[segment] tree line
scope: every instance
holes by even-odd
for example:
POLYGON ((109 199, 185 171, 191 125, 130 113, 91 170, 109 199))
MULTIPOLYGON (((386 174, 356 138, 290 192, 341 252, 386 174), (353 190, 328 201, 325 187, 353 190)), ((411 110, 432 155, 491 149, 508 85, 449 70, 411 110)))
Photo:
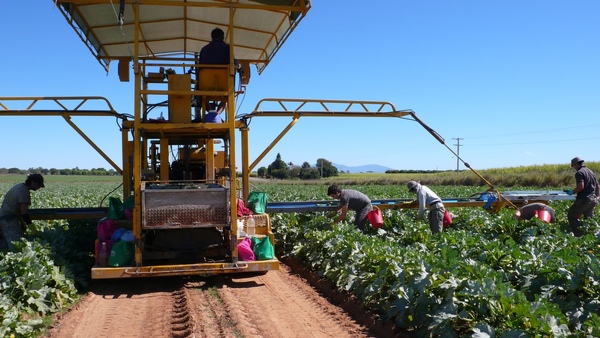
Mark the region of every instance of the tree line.
MULTIPOLYGON (((252 175, 263 178, 284 179, 316 180, 322 178, 326 178, 339 176, 340 172, 331 162, 323 158, 317 159, 316 165, 312 165, 307 162, 303 162, 302 165, 296 165, 291 162, 287 163, 283 161, 280 154, 278 153, 275 160, 266 167, 261 167, 252 175)), ((34 173, 38 173, 44 175, 83 175, 106 176, 112 176, 119 175, 117 171, 113 169, 106 170, 105 168, 81 169, 77 167, 70 169, 66 168, 62 169, 52 168, 49 169, 40 167, 34 168, 22 169, 21 168, 0 168, 0 174, 20 174, 24 175, 34 173)), ((420 173, 425 174, 439 172, 431 170, 388 170, 385 174, 420 173)))
MULTIPOLYGON (((261 167, 256 171, 256 176, 263 178, 288 179, 314 180, 321 178, 326 178, 335 176, 339 176, 340 172, 331 162, 323 158, 318 158, 314 167, 307 162, 305 162, 301 165, 295 165, 291 162, 287 163, 283 161, 280 154, 278 153, 275 160, 266 167, 261 167)), ((384 172, 387 174, 430 174, 443 172, 438 170, 399 170, 391 169, 384 172)), ((447 170, 447 172, 453 172, 453 170, 447 170)))
POLYGON ((313 179, 325 178, 339 175, 338 169, 328 160, 321 158, 317 159, 315 167, 306 162, 299 166, 292 163, 287 163, 281 159, 281 155, 278 153, 275 160, 266 167, 260 167, 257 171, 257 176, 263 178, 288 179, 315 180, 313 179))

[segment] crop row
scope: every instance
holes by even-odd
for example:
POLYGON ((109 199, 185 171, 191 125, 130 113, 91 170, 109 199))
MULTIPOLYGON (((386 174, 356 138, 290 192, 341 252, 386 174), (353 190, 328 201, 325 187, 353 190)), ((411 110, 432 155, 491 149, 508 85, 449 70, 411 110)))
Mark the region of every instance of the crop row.
MULTIPOLYGON (((280 255, 294 256, 336 284, 340 291, 351 293, 363 301, 365 306, 377 312, 383 320, 393 321, 398 329, 410 336, 460 337, 464 336, 493 337, 553 336, 600 336, 600 229, 597 216, 586 220, 588 235, 577 239, 567 230, 566 211, 571 201, 552 202, 556 212, 556 222, 547 224, 536 219, 518 223, 512 216, 515 210, 505 209, 494 215, 481 208, 453 208, 454 224, 440 235, 432 235, 425 221, 416 221, 414 210, 384 211, 384 227, 364 234, 354 229, 350 220, 341 225, 331 225, 333 213, 295 214, 274 214, 272 221, 279 240, 280 255)), ((373 198, 391 198, 406 197, 403 187, 355 186, 373 198)), ((463 197, 472 194, 475 189, 463 187, 454 189, 439 187, 442 196, 463 197)), ((277 200, 285 193, 281 186, 271 192, 269 186, 260 186, 277 200)), ((303 191, 294 186, 293 198, 303 191)), ((322 197, 326 187, 320 187, 322 197)))

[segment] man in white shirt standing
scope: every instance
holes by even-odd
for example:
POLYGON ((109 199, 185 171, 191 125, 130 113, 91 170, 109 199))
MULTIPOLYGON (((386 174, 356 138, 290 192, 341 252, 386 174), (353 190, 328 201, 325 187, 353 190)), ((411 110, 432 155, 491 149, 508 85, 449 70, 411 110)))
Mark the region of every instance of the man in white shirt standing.
POLYGON ((429 210, 428 219, 431 231, 434 234, 440 233, 443 228, 443 221, 445 210, 445 208, 440 197, 429 188, 415 181, 409 181, 407 184, 408 191, 417 194, 417 200, 419 207, 417 215, 418 220, 424 219, 423 218, 426 206, 429 205, 429 210))

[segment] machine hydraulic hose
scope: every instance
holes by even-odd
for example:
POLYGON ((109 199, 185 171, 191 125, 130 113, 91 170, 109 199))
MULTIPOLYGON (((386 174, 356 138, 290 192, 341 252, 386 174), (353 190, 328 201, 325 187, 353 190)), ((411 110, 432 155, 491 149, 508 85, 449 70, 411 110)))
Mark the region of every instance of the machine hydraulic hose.
MULTIPOLYGON (((410 112, 410 116, 417 122, 426 130, 437 140, 443 145, 453 154, 468 168, 478 177, 490 187, 489 191, 494 191, 498 197, 498 202, 507 202, 513 207, 517 208, 511 201, 503 197, 501 193, 494 188, 493 184, 486 179, 466 162, 454 151, 446 144, 444 138, 440 135, 434 130, 423 122, 420 118, 418 118, 414 112, 410 112)), ((495 211, 498 209, 494 209, 495 211)))

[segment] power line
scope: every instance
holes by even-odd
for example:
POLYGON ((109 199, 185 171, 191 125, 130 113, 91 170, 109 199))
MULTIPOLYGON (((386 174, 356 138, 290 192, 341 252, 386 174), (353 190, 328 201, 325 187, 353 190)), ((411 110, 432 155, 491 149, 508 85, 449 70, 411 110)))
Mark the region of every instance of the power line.
POLYGON ((487 147, 492 146, 520 145, 533 144, 559 143, 571 142, 576 141, 593 140, 600 139, 600 137, 590 137, 586 138, 564 139, 543 140, 531 141, 525 141, 519 140, 507 142, 499 143, 479 143, 472 145, 468 145, 471 147, 478 147, 483 146, 487 147))
POLYGON ((515 132, 509 133, 503 133, 497 134, 487 133, 484 135, 467 136, 471 139, 491 138, 495 138, 509 136, 527 135, 529 136, 540 133, 547 134, 553 134, 550 132, 557 132, 574 129, 579 130, 583 128, 596 127, 600 124, 589 124, 587 125, 577 126, 556 128, 535 130, 531 129, 524 131, 515 132))

